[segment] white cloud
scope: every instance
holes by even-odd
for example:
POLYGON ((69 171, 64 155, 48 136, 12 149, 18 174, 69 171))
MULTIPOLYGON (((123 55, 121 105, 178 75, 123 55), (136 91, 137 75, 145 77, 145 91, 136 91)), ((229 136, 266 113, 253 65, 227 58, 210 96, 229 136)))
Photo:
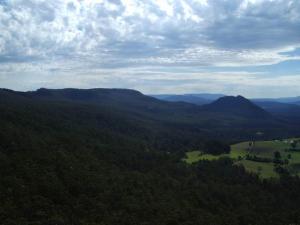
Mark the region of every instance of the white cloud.
MULTIPOLYGON (((258 57, 262 64, 276 63, 281 60, 287 60, 289 57, 279 57, 275 51, 287 47, 299 46, 300 42, 296 36, 288 37, 290 44, 284 39, 285 31, 295 33, 293 23, 299 15, 295 10, 290 10, 288 15, 283 15, 282 8, 300 7, 294 0, 287 4, 280 0, 278 4, 265 0, 253 0, 235 1, 235 4, 222 2, 218 6, 216 1, 187 1, 183 0, 165 1, 148 1, 126 0, 119 1, 93 0, 71 1, 56 0, 52 1, 22 0, 14 0, 0 6, 0 26, 2 33, 0 37, 0 58, 24 60, 28 57, 45 58, 66 55, 101 57, 103 52, 109 53, 111 58, 122 60, 117 56, 127 53, 132 62, 141 57, 141 52, 144 51, 142 57, 151 61, 155 58, 162 58, 166 61, 172 61, 176 58, 191 53, 193 57, 191 63, 198 59, 201 65, 206 52, 222 61, 223 54, 237 56, 239 50, 242 60, 238 60, 234 56, 231 63, 224 59, 224 63, 219 62, 211 64, 236 64, 241 61, 243 66, 249 59, 249 65, 253 65, 253 57, 258 57), (257 26, 260 25, 251 20, 253 27, 248 26, 241 30, 241 24, 247 25, 249 16, 254 14, 261 24, 264 18, 268 23, 268 14, 262 12, 264 4, 270 5, 272 19, 287 23, 286 27, 278 28, 275 23, 270 25, 269 30, 273 30, 272 37, 262 34, 262 28, 266 34, 269 28, 257 26), (263 49, 260 42, 271 43, 273 39, 277 42, 263 49), (236 11, 240 11, 240 18, 231 17, 236 11), (249 57, 245 57, 244 53, 249 54, 249 57), (278 10, 281 15, 275 15, 278 10), (133 46, 136 42, 139 46, 133 46), (238 49, 232 48, 237 45, 238 49), (280 39, 278 44, 276 38, 280 39), (258 47, 254 46, 256 41, 258 47), (163 55, 167 52, 168 56, 163 55)), ((189 57, 183 61, 188 62, 189 57)))
MULTIPOLYGON (((113 75, 116 68, 121 68, 130 71, 137 67, 144 68, 146 65, 159 68, 158 74, 166 80, 170 80, 176 71, 163 72, 171 66, 185 68, 187 72, 181 75, 187 77, 191 68, 212 67, 235 67, 269 65, 277 64, 289 60, 299 60, 299 56, 280 53, 285 52, 290 52, 300 47, 300 2, 296 0, 241 0, 229 1, 207 0, 168 0, 164 1, 152 0, 143 1, 133 0, 57 0, 50 1, 38 0, 6 0, 0 2, 0 75, 3 83, 4 79, 21 79, 23 72, 31 75, 32 79, 40 80, 37 76, 46 77, 50 82, 52 74, 58 80, 59 76, 66 77, 68 73, 73 74, 78 74, 78 82, 87 78, 84 74, 97 74, 100 80, 104 77, 110 85, 115 79, 113 75)), ((149 82, 147 70, 134 73, 135 78, 149 82)), ((129 83, 125 81, 125 74, 120 72, 116 76, 122 77, 124 86, 129 83)), ((250 74, 240 73, 245 77, 250 79, 250 74)), ((162 80, 153 75, 156 80, 162 80)), ((218 76, 215 72, 212 76, 218 76)))
POLYGON ((47 66, 43 64, 27 64, 6 66, 4 69, 6 73, 0 75, 0 83, 6 87, 15 89, 17 84, 19 90, 30 90, 42 87, 53 88, 65 88, 69 87, 82 88, 98 87, 115 88, 129 88, 136 89, 148 94, 161 93, 200 93, 198 92, 222 93, 230 95, 236 95, 240 94, 249 97, 268 97, 291 96, 295 95, 299 93, 300 85, 300 74, 290 75, 280 75, 273 77, 268 74, 256 72, 238 71, 217 72, 195 71, 188 71, 184 68, 179 67, 175 67, 173 71, 164 71, 164 68, 142 67, 135 67, 125 70, 121 68, 109 69, 97 68, 91 69, 89 73, 79 65, 73 65, 71 61, 63 63, 49 62, 47 66), (15 79, 8 79, 10 77, 15 79))

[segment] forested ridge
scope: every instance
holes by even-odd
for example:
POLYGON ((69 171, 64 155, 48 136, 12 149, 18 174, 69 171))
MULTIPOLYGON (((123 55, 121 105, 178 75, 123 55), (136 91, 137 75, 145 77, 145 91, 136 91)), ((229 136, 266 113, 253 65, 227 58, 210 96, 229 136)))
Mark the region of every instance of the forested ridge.
POLYGON ((90 101, 90 96, 80 100, 49 96, 49 90, 42 90, 42 93, 18 93, 2 89, 0 97, 0 220, 3 225, 36 224, 120 225, 159 225, 226 224, 231 225, 258 224, 296 224, 300 222, 300 181, 298 177, 292 177, 283 174, 280 180, 261 180, 255 175, 245 172, 243 167, 233 165, 229 158, 211 162, 203 161, 191 166, 186 164, 181 160, 185 150, 205 145, 206 141, 211 140, 215 132, 219 131, 222 142, 240 140, 258 128, 274 132, 266 135, 290 134, 296 131, 294 127, 286 127, 285 131, 280 121, 270 119, 267 123, 274 126, 264 128, 265 123, 255 124, 242 134, 236 135, 243 129, 244 121, 242 117, 233 118, 214 113, 218 116, 217 121, 226 121, 222 127, 208 127, 213 121, 206 119, 212 114, 203 113, 200 108, 185 104, 171 104, 167 106, 163 102, 150 99, 152 106, 147 108, 149 102, 144 102, 143 96, 138 104, 136 98, 127 96, 132 104, 119 98, 119 93, 116 98, 100 104, 90 101), (232 134, 225 135, 230 126, 234 126, 232 134), (140 109, 133 106, 140 105, 140 109), (195 120, 199 114, 199 120, 195 120))

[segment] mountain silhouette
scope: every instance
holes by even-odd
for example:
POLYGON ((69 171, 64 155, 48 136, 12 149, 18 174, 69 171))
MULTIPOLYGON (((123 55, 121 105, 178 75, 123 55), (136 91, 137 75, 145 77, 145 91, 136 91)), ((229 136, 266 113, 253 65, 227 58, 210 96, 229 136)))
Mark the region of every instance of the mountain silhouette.
POLYGON ((237 115, 246 117, 251 118, 268 118, 273 117, 269 113, 260 107, 256 105, 249 100, 242 96, 224 96, 226 97, 222 97, 215 101, 209 104, 203 106, 202 108, 207 111, 216 112, 227 114, 237 115))

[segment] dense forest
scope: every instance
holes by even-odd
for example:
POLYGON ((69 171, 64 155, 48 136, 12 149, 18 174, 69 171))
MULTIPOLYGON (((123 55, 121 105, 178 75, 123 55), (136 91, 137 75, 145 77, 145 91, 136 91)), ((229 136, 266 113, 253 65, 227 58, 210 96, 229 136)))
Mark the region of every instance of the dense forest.
MULTIPOLYGON (((257 131, 264 133, 264 138, 293 135, 298 135, 296 126, 281 118, 267 117, 264 111, 262 119, 253 120, 248 110, 245 115, 230 113, 218 112, 216 106, 203 108, 185 103, 168 103, 151 98, 134 91, 122 90, 52 90, 42 89, 35 92, 15 92, 8 90, 0 90, 0 220, 2 225, 119 225, 193 225, 198 224, 259 225, 268 224, 277 225, 296 224, 300 222, 300 179, 283 173, 279 180, 271 179, 265 180, 259 179, 256 175, 247 173, 243 167, 234 165, 230 159, 221 159, 213 162, 203 161, 188 166, 181 160, 185 151, 211 145, 215 143, 228 151, 227 144, 253 137, 257 131)), ((262 111, 248 105, 245 109, 253 109, 254 114, 262 111)))

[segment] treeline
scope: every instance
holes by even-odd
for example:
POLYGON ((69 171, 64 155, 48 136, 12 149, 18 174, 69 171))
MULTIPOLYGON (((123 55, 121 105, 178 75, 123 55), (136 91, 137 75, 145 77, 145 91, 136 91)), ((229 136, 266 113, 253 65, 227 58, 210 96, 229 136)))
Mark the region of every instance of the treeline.
POLYGON ((209 141, 204 141, 204 146, 202 150, 202 152, 215 155, 219 155, 225 153, 225 154, 230 152, 231 148, 229 144, 227 144, 223 141, 211 140, 207 140, 209 141))

